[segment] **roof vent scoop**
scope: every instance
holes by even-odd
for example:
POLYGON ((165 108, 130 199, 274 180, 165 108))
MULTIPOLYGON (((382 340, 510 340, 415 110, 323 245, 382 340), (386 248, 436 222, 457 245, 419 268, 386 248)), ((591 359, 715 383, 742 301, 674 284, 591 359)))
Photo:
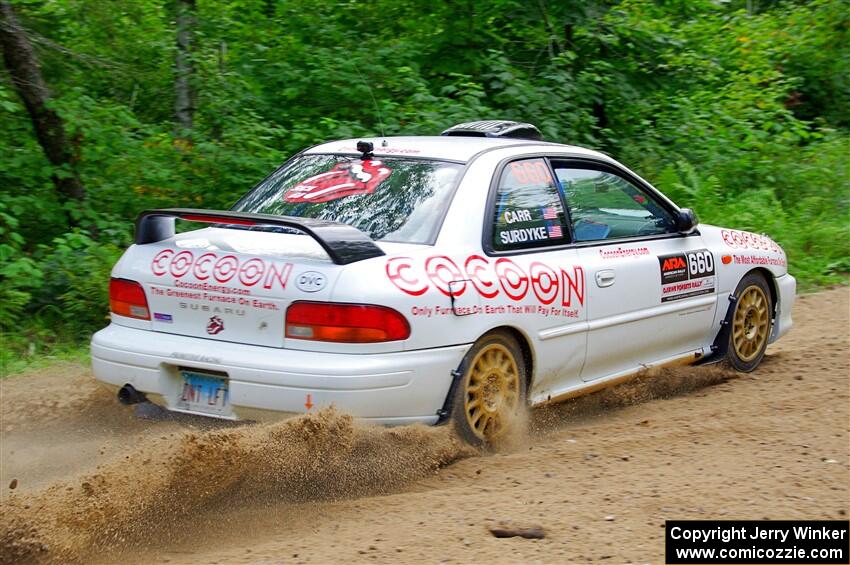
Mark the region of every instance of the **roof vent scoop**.
POLYGON ((478 137, 492 137, 526 139, 535 140, 542 140, 542 135, 538 128, 532 124, 503 120, 484 120, 457 124, 443 131, 440 135, 447 136, 478 137))

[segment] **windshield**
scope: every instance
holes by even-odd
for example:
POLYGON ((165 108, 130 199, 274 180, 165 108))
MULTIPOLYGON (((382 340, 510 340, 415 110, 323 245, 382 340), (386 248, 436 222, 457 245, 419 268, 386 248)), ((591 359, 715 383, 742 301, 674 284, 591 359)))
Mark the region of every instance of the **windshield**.
POLYGON ((344 223, 355 227, 370 235, 372 239, 393 242, 432 244, 444 216, 462 165, 438 161, 395 158, 362 159, 335 155, 305 155, 290 161, 257 186, 234 206, 235 211, 320 219, 344 223))

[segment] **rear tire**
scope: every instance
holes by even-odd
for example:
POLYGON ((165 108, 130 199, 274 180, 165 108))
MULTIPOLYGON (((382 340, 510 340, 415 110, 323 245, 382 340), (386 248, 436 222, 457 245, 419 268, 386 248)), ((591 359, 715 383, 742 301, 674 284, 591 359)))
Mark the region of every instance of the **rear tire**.
POLYGON ((498 330, 485 335, 476 342, 464 358, 452 400, 452 417, 457 431, 463 440, 474 446, 491 446, 518 430, 524 420, 521 416, 525 408, 527 373, 526 366, 520 345, 510 332, 498 330))
POLYGON ((749 273, 739 283, 734 295, 736 299, 733 305, 733 311, 728 328, 727 359, 734 369, 741 372, 751 372, 759 365, 764 356, 773 325, 773 307, 770 290, 764 277, 758 273, 749 273))

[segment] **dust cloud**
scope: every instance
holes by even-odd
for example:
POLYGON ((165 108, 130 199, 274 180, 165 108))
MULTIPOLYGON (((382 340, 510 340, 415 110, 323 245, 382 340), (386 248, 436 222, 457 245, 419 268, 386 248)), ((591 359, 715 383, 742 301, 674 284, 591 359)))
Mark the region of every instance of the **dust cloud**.
POLYGON ((230 505, 248 505, 271 500, 289 502, 338 499, 390 492, 472 453, 447 427, 408 426, 397 428, 381 428, 359 424, 350 416, 329 408, 316 413, 277 423, 203 432, 182 432, 144 440, 131 454, 99 467, 96 472, 72 481, 57 483, 40 492, 6 500, 0 518, 0 563, 86 561, 86 556, 129 545, 142 547, 147 543, 162 544, 181 535, 181 525, 230 505))

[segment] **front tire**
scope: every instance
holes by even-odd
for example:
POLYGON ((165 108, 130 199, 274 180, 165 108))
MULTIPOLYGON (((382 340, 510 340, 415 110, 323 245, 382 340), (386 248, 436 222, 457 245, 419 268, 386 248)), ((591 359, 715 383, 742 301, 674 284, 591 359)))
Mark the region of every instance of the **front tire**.
POLYGON ((735 370, 742 372, 751 372, 759 365, 764 356, 773 323, 773 307, 770 291, 763 276, 757 273, 749 273, 740 282, 735 292, 736 299, 729 327, 727 358, 735 370))
POLYGON ((523 420, 521 416, 525 406, 527 372, 521 348, 515 337, 506 331, 494 331, 480 338, 466 355, 462 364, 462 370, 455 387, 452 405, 452 418, 459 435, 470 444, 476 446, 491 446, 517 429, 523 420))

